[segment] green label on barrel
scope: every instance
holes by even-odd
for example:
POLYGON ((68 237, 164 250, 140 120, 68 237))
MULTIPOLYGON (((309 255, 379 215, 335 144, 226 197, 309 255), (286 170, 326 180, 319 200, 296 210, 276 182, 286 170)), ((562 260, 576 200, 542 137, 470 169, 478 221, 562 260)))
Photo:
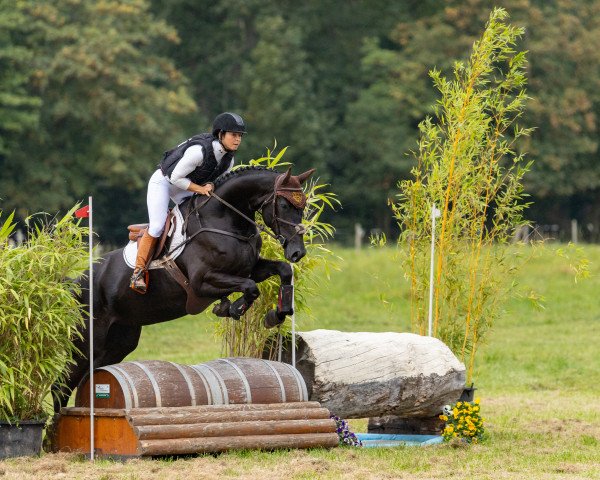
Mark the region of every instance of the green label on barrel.
POLYGON ((108 384, 95 384, 95 397, 98 398, 110 398, 110 385, 108 384))

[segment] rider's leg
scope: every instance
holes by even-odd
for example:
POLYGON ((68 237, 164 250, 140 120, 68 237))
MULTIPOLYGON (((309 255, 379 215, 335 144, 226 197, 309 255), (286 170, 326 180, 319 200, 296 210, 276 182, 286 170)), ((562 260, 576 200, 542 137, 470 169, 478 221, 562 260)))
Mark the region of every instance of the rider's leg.
POLYGON ((130 287, 135 291, 139 293, 146 293, 147 287, 147 282, 146 277, 147 267, 151 260, 158 238, 149 235, 148 231, 146 229, 139 243, 134 271, 131 280, 130 287))
POLYGON ((146 268, 152 257, 153 251, 156 245, 158 237, 162 234, 168 213, 169 199, 169 188, 170 184, 167 179, 163 176, 161 171, 157 170, 151 177, 148 185, 147 200, 149 219, 150 223, 148 228, 141 240, 138 249, 135 268, 130 283, 131 288, 140 293, 145 293, 147 288, 146 277, 146 268))

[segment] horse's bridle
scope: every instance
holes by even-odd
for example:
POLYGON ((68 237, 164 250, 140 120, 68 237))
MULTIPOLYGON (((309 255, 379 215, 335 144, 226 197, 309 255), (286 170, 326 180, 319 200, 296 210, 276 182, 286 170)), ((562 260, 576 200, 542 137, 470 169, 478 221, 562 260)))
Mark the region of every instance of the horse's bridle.
POLYGON ((301 188, 280 187, 281 182, 285 176, 285 173, 276 178, 273 191, 261 204, 259 208, 261 212, 270 201, 272 204, 273 228, 273 233, 267 230, 265 226, 259 224, 254 220, 220 197, 212 190, 209 195, 254 225, 261 231, 275 239, 285 248, 288 243, 297 235, 302 235, 306 233, 307 229, 302 223, 294 223, 281 218, 278 214, 277 203, 277 197, 282 196, 296 208, 303 208, 306 203, 306 197, 301 188), (287 238, 281 234, 280 222, 294 227, 295 232, 291 237, 287 238))

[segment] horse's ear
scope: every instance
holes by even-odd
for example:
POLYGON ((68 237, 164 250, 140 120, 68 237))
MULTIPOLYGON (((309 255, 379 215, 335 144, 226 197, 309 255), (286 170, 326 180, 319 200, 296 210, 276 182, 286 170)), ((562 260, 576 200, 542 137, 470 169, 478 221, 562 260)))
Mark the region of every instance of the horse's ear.
POLYGON ((302 184, 317 170, 313 168, 297 176, 298 181, 302 184))
POLYGON ((286 172, 285 171, 285 176, 281 182, 281 185, 287 184, 289 181, 291 177, 291 168, 290 166, 286 172))

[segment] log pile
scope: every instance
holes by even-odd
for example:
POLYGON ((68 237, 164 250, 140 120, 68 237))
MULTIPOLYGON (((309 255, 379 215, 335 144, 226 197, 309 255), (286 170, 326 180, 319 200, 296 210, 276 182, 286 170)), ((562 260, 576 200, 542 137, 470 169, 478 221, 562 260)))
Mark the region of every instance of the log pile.
MULTIPOLYGON (((335 422, 331 419, 329 411, 315 402, 295 402, 293 403, 262 404, 120 409, 99 409, 95 411, 95 447, 97 455, 120 458, 221 452, 234 449, 260 449, 334 447, 339 443, 335 422)), ((55 428, 53 445, 55 451, 89 452, 89 409, 82 407, 63 408, 55 428)))

